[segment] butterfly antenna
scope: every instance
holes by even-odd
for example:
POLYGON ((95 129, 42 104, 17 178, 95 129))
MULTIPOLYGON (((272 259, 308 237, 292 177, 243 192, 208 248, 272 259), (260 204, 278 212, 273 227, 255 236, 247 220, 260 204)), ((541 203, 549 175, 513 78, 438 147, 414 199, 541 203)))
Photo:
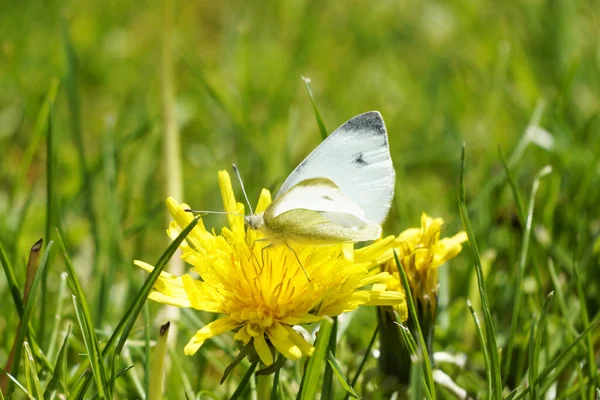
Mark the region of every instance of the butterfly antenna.
POLYGON ((205 216, 206 215, 210 214, 227 215, 231 215, 243 217, 245 216, 242 214, 226 212, 216 211, 193 210, 188 208, 187 208, 183 210, 186 212, 189 212, 195 215, 205 216))
POLYGON ((232 164, 234 170, 236 174, 238 179, 244 196, 251 214, 253 215, 254 214, 253 209, 249 201, 247 194, 245 190, 241 176, 239 171, 236 165, 234 164, 232 164))

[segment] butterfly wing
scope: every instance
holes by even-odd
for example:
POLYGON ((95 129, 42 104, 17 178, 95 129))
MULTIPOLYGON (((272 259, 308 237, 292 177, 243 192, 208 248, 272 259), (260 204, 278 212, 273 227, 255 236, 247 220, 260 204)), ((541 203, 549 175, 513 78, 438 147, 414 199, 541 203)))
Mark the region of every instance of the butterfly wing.
POLYGON ((314 178, 300 182, 282 195, 274 200, 265 211, 263 218, 267 230, 274 236, 293 240, 297 242, 318 243, 331 243, 356 242, 377 239, 381 233, 381 227, 376 223, 365 220, 365 213, 360 206, 347 196, 346 197, 333 182, 324 178, 314 178))
MULTIPOLYGON (((345 196, 364 211, 364 219, 378 224, 382 223, 389 211, 394 192, 395 174, 389 150, 387 131, 383 120, 379 112, 373 111, 356 116, 345 123, 324 140, 289 176, 285 181, 277 194, 276 198, 283 195, 300 182, 313 178, 326 178, 333 182, 345 196)), ((303 201, 310 202, 314 199, 305 197, 303 201)))

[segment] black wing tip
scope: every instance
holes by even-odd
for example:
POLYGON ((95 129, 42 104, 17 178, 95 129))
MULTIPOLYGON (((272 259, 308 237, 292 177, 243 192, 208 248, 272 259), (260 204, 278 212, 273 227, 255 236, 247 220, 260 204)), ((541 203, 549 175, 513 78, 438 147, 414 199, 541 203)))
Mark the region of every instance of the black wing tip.
POLYGON ((345 123, 342 127, 347 130, 360 130, 365 129, 372 130, 374 134, 381 135, 387 134, 386 128, 383 119, 381 115, 378 111, 370 111, 358 115, 352 118, 345 123))

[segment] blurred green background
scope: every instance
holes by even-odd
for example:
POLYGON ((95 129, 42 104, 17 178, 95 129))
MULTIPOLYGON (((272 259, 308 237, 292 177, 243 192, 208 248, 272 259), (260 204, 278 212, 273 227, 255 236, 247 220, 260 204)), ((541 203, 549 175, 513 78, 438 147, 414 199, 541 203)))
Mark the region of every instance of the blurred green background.
MULTIPOLYGON (((421 211, 446 220, 445 236, 462 229, 457 206, 461 144, 466 143, 466 191, 478 243, 485 256, 492 311, 498 325, 500 346, 506 340, 516 288, 513 284, 524 234, 498 149, 506 155, 524 208, 528 204, 535 173, 548 164, 554 171, 541 181, 533 217, 533 237, 527 265, 525 322, 538 311, 552 285, 546 269, 551 257, 568 294, 566 304, 576 320, 583 305, 576 296, 573 267, 579 268, 589 314, 594 317, 600 305, 598 252, 600 181, 600 7, 597 1, 540 0, 419 2, 415 1, 360 1, 328 2, 317 0, 280 2, 212 1, 176 1, 173 28, 175 107, 180 134, 184 200, 195 209, 222 210, 216 171, 238 164, 251 200, 265 187, 275 192, 285 177, 321 140, 303 77, 310 77, 317 106, 330 133, 353 115, 378 109, 386 120, 397 177, 396 198, 385 230, 391 234, 419 224, 421 211)), ((42 106, 55 78, 60 81, 51 117, 55 146, 53 202, 54 223, 63 229, 68 248, 91 295, 99 291, 97 277, 110 277, 111 308, 97 318, 107 324, 115 324, 131 290, 138 287, 144 275, 133 267, 132 259, 156 260, 166 246, 166 182, 178 178, 166 175, 162 149, 161 73, 164 6, 160 1, 31 1, 0 3, 0 241, 15 265, 22 267, 30 246, 46 232, 47 184, 46 128, 42 106)), ((461 341, 466 328, 454 318, 470 319, 463 299, 475 297, 469 248, 449 267, 443 268, 437 348, 471 353, 477 345, 461 341)), ((1 348, 8 349, 16 320, 0 324, 1 348)), ((53 293, 62 268, 59 259, 50 267, 48 293, 53 293)), ((205 217, 207 225, 222 226, 222 218, 205 217)), ((354 333, 363 342, 371 333, 354 333)), ((0 279, 0 294, 7 291, 0 279)))

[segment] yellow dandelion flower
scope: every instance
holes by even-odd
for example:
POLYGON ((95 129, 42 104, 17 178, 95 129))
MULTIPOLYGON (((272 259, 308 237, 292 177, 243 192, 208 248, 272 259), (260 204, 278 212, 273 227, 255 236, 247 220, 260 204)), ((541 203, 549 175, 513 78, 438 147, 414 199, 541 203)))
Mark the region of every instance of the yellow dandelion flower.
MULTIPOLYGON (((393 245, 398 254, 399 259, 406 273, 412 293, 414 298, 419 301, 426 311, 432 315, 436 308, 437 303, 438 267, 458 255, 462 249, 461 243, 467 241, 467 234, 463 231, 452 237, 440 239, 440 235, 443 218, 432 218, 423 212, 421 219, 421 227, 408 229, 402 232, 395 240, 393 245)), ((389 280, 387 286, 388 290, 404 292, 393 256, 382 265, 382 270, 391 273, 394 278, 389 280)), ((399 314, 403 322, 408 318, 408 311, 404 302, 393 307, 399 314)), ((389 256, 390 252, 382 257, 389 256)))
MULTIPOLYGON (((293 327, 297 325, 316 322, 326 316, 335 316, 363 305, 397 305, 405 301, 403 292, 386 290, 385 284, 390 277, 389 273, 377 268, 382 256, 394 243, 393 236, 378 241, 357 251, 348 251, 348 244, 316 246, 292 243, 293 251, 285 246, 268 246, 260 232, 244 228, 244 206, 236 201, 228 172, 219 171, 219 182, 225 210, 228 214, 228 227, 223 227, 220 235, 207 231, 201 220, 181 244, 182 257, 202 279, 195 279, 191 275, 175 276, 163 272, 149 297, 161 303, 222 314, 220 318, 199 329, 185 347, 185 353, 192 356, 207 339, 228 331, 236 331, 234 338, 246 344, 251 342, 261 361, 267 366, 274 363, 273 348, 289 359, 295 360, 304 355, 311 355, 314 349, 293 327)), ((192 219, 191 213, 185 211, 189 207, 170 198, 166 202, 173 219, 167 233, 174 239, 192 219)), ((255 212, 262 212, 271 202, 270 193, 263 189, 255 212)), ((134 262, 149 272, 154 268, 142 261, 134 262)))

